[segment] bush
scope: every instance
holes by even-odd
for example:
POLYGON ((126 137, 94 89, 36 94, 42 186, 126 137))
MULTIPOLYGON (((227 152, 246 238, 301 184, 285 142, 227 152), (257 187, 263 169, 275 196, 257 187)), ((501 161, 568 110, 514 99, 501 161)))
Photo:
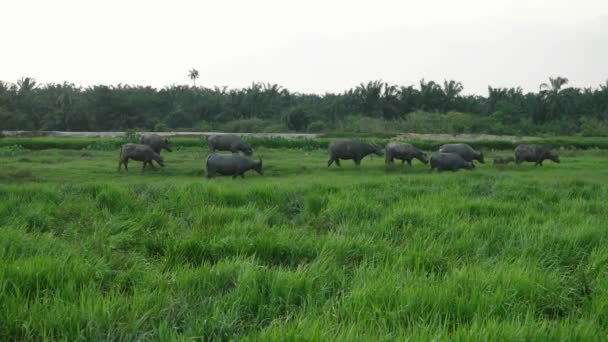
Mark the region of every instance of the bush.
POLYGON ((290 108, 283 116, 283 120, 289 130, 296 131, 305 131, 310 123, 311 117, 309 113, 300 107, 290 108))
POLYGON ((308 127, 308 132, 315 133, 320 133, 328 130, 329 127, 328 126, 325 122, 318 120, 317 121, 313 121, 308 127))
POLYGON ((193 131, 198 132, 205 132, 212 131, 214 130, 212 125, 209 122, 202 120, 198 122, 193 126, 193 131))
POLYGON ((17 144, 18 145, 11 145, 0 147, 0 157, 12 157, 27 153, 28 152, 30 152, 22 146, 17 144))
POLYGON ((219 125, 218 130, 224 132, 236 132, 240 133, 259 132, 265 132, 266 127, 270 126, 275 123, 272 121, 266 121, 261 119, 255 118, 247 119, 236 120, 224 123, 219 125))
POLYGON ((580 125, 580 131, 583 136, 599 136, 604 137, 608 136, 608 122, 594 118, 586 117, 582 117, 579 121, 580 125))
POLYGON ((154 126, 153 130, 156 132, 166 132, 170 130, 168 126, 164 123, 158 123, 154 126))
POLYGON ((382 119, 363 116, 348 116, 344 121, 341 130, 343 132, 373 134, 381 134, 389 132, 395 133, 403 130, 405 126, 403 122, 397 120, 389 121, 382 119))

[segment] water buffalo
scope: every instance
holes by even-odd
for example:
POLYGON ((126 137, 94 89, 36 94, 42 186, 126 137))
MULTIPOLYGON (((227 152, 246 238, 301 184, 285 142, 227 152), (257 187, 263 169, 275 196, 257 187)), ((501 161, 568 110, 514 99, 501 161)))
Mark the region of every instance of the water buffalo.
POLYGON ((354 160, 355 164, 358 166, 363 158, 372 153, 381 156, 383 155, 382 150, 377 145, 354 140, 340 140, 330 143, 328 150, 329 154, 328 167, 334 162, 340 167, 340 160, 354 160))
POLYGON ((225 151, 230 151, 233 153, 243 152, 244 154, 248 156, 252 155, 252 150, 250 146, 242 140, 239 136, 230 134, 224 135, 213 135, 208 138, 208 147, 210 152, 215 152, 216 150, 225 151))
POLYGON ((464 159, 459 155, 455 153, 435 152, 431 155, 430 162, 430 167, 429 172, 432 172, 435 168, 439 171, 447 170, 452 171, 456 171, 459 169, 464 169, 471 170, 475 167, 473 163, 464 159))
POLYGON ((494 159, 494 164, 507 164, 516 160, 515 159, 514 157, 497 157, 495 158, 494 159))
POLYGON ((475 150, 467 144, 463 144, 457 143, 459 144, 445 144, 440 147, 439 152, 454 153, 458 154, 465 160, 471 162, 475 160, 479 161, 480 163, 484 163, 484 158, 483 153, 475 150))
POLYGON ((261 175, 263 175, 262 166, 262 160, 251 160, 239 154, 210 154, 207 158, 206 167, 207 165, 207 178, 211 178, 217 175, 232 175, 234 179, 238 176, 244 177, 244 173, 249 170, 254 170, 261 175))
POLYGON ((421 151, 414 146, 410 144, 394 142, 389 142, 385 148, 385 163, 393 163, 394 159, 402 160, 402 163, 407 162, 411 167, 411 161, 415 158, 425 164, 428 164, 427 154, 421 151))
POLYGON ((124 144, 121 149, 120 153, 120 157, 118 167, 119 172, 123 164, 125 168, 128 172, 128 163, 129 159, 143 162, 142 173, 148 164, 153 168, 154 168, 152 161, 156 161, 161 167, 164 167, 163 159, 161 155, 153 151, 151 147, 147 145, 139 144, 124 144))
POLYGON ((556 163, 560 163, 559 155, 551 151, 547 148, 541 145, 520 145, 515 148, 514 152, 516 163, 520 164, 522 162, 535 162, 535 165, 539 165, 542 166, 542 164, 545 159, 549 159, 556 163))
POLYGON ((151 147, 154 152, 160 154, 161 150, 164 149, 168 151, 168 152, 172 152, 168 138, 163 138, 156 134, 146 134, 141 136, 139 140, 139 144, 147 145, 151 147))

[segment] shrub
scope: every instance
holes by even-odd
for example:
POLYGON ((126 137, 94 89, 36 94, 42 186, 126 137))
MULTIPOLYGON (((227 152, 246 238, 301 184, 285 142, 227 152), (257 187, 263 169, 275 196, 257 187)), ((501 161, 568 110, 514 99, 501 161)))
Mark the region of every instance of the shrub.
POLYGON ((599 136, 604 137, 608 136, 608 124, 606 121, 584 116, 579 120, 580 126, 580 131, 583 136, 599 136))
POLYGON ((153 130, 156 132, 165 132, 169 131, 169 127, 164 123, 158 123, 154 126, 153 130))
POLYGON ((246 119, 236 120, 224 123, 219 125, 218 130, 224 132, 238 132, 242 133, 255 132, 264 132, 266 127, 271 125, 274 123, 271 121, 267 121, 257 118, 252 118, 250 119, 246 119))

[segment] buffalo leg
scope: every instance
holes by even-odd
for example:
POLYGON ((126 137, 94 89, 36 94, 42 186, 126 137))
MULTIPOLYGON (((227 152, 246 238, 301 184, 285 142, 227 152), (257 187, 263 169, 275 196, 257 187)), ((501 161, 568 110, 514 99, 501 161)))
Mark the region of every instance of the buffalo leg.
POLYGON ((334 161, 333 159, 329 159, 327 165, 329 168, 331 165, 334 161))

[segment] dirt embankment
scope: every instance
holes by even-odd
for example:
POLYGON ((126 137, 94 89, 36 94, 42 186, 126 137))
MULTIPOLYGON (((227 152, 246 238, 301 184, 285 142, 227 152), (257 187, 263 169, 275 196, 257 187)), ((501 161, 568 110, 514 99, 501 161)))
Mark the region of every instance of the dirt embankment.
MULTIPOLYGON (((70 137, 93 138, 101 137, 110 138, 124 137, 128 132, 76 132, 54 131, 0 131, 0 136, 11 137, 70 137)), ((241 136, 245 136, 265 138, 271 137, 292 138, 314 138, 321 137, 322 134, 288 133, 233 133, 241 136)), ((142 134, 153 133, 165 137, 188 137, 193 138, 206 137, 213 135, 229 134, 230 133, 216 132, 137 132, 137 134, 142 134)))
MULTIPOLYGON (((401 140, 420 140, 443 141, 479 141, 483 140, 490 141, 502 141, 517 142, 525 140, 534 140, 538 137, 523 136, 495 135, 481 134, 459 134, 455 135, 447 134, 431 134, 403 133, 395 136, 394 139, 401 140)), ((76 137, 93 138, 100 137, 111 138, 124 137, 128 132, 76 132, 54 131, 1 131, 0 136, 11 137, 76 137)), ((307 139, 318 138, 326 136, 325 134, 291 133, 233 133, 241 136, 265 138, 276 137, 291 139, 295 139, 302 138, 307 139)), ((198 138, 207 137, 211 135, 228 134, 221 132, 154 132, 156 134, 166 137, 183 137, 198 138)), ((151 133, 153 132, 139 132, 137 134, 151 133)))
POLYGON ((420 140, 445 141, 504 141, 515 142, 541 139, 537 137, 523 136, 497 135, 481 134, 459 134, 455 135, 447 134, 429 134, 407 133, 396 135, 395 139, 402 140, 409 140, 407 139, 420 140))

